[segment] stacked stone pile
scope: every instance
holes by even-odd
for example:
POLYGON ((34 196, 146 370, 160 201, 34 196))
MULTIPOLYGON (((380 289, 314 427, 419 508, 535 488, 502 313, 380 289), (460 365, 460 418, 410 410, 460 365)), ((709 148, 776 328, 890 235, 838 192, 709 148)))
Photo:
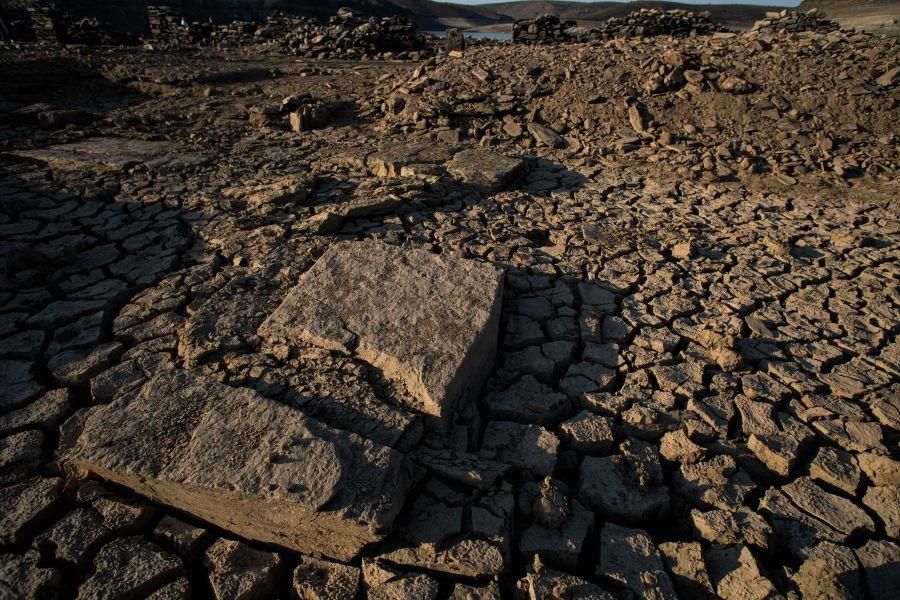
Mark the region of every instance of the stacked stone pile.
POLYGON ((513 43, 585 42, 621 38, 668 36, 681 38, 707 35, 720 31, 725 31, 725 27, 711 22, 709 13, 695 13, 684 10, 663 11, 654 9, 641 9, 622 18, 610 18, 599 27, 592 29, 578 27, 575 21, 560 21, 557 16, 548 14, 532 19, 516 21, 513 26, 513 43))
POLYGON ((42 43, 57 43, 60 38, 62 16, 59 10, 54 6, 50 5, 34 6, 30 6, 26 9, 31 22, 31 27, 35 41, 42 43))
POLYGON ((150 7, 149 13, 151 33, 154 43, 168 47, 199 46, 231 47, 264 44, 277 51, 302 56, 322 58, 378 59, 420 59, 433 54, 433 48, 429 45, 426 37, 417 30, 415 22, 405 17, 363 18, 348 9, 341 9, 325 26, 310 18, 289 16, 279 12, 273 13, 262 27, 251 22, 239 21, 217 26, 210 23, 188 22, 167 7, 150 7))
POLYGON ((513 42, 529 44, 541 43, 585 41, 578 37, 586 32, 583 28, 578 28, 575 21, 560 21, 558 16, 551 14, 545 14, 532 19, 516 20, 513 25, 513 42))
POLYGON ((708 12, 695 13, 685 10, 674 10, 664 11, 653 9, 643 9, 637 12, 633 12, 622 18, 612 18, 608 20, 600 27, 591 31, 592 37, 607 39, 618 37, 648 37, 666 35, 680 38, 701 35, 708 35, 718 31, 725 31, 724 27, 712 22, 708 12))
POLYGON ((753 30, 762 33, 791 32, 789 33, 810 31, 822 33, 827 33, 840 29, 838 22, 827 19, 825 14, 817 9, 813 9, 805 13, 794 11, 783 10, 779 12, 767 12, 765 18, 755 23, 753 30))

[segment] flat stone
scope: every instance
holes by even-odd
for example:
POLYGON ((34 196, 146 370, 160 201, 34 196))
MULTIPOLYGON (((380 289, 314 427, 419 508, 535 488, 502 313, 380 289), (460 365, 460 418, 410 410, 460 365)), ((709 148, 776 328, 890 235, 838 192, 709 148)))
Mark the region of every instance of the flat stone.
POLYGON ((614 437, 611 418, 595 414, 588 411, 583 411, 569 420, 559 425, 560 434, 564 442, 579 452, 586 454, 600 454, 608 451, 614 441, 614 437))
POLYGON ((455 585, 451 594, 448 600, 501 600, 500 588, 496 582, 489 582, 488 584, 481 586, 468 585, 459 583, 455 585))
POLYGON ((532 600, 548 600, 552 599, 579 600, 613 600, 616 596, 596 584, 577 576, 548 567, 543 564, 539 557, 535 557, 534 562, 530 565, 524 578, 517 582, 518 591, 522 591, 522 597, 532 600))
POLYGON ((205 529, 191 525, 170 515, 166 515, 157 525, 154 530, 154 535, 176 549, 179 554, 191 557, 197 554, 203 544, 207 534, 205 529))
POLYGON ((863 570, 866 586, 870 596, 874 600, 893 600, 900 596, 900 571, 897 567, 900 562, 900 546, 891 541, 871 540, 863 546, 854 551, 863 570))
POLYGON ((0 439, 0 484, 15 483, 35 473, 42 461, 46 435, 38 430, 26 430, 0 439))
POLYGON ((773 600, 783 598, 771 581, 761 571, 757 560, 745 545, 714 545, 704 553, 707 569, 716 594, 723 600, 773 600))
POLYGON ((549 564, 560 568, 575 569, 587 534, 594 521, 593 511, 584 508, 579 502, 573 501, 568 517, 557 529, 536 522, 522 531, 519 547, 520 552, 528 561, 533 555, 538 555, 549 564))
POLYGON ((801 564, 792 578, 796 584, 803 598, 863 598, 859 565, 851 549, 828 542, 822 542, 811 550, 810 557, 801 564))
POLYGON ((70 350, 62 352, 54 356, 48 361, 47 366, 53 376, 59 384, 73 386, 85 383, 95 376, 110 367, 115 357, 122 353, 124 346, 119 342, 111 342, 96 347, 77 350, 70 350))
POLYGON ((62 459, 74 466, 130 488, 143 495, 254 540, 278 544, 301 551, 317 552, 346 561, 354 557, 364 545, 385 536, 402 504, 411 479, 405 456, 348 432, 334 430, 285 405, 270 401, 247 389, 235 389, 183 371, 174 370, 154 376, 144 386, 107 405, 90 409, 77 441, 62 459))
POLYGON ((555 435, 543 427, 535 425, 526 425, 505 421, 491 421, 485 431, 480 456, 487 459, 507 463, 526 473, 542 476, 551 475, 556 465, 559 440, 555 435))
POLYGON ((353 600, 357 595, 361 578, 361 570, 357 567, 323 560, 301 555, 298 564, 293 573, 293 592, 298 599, 305 600, 353 600))
POLYGON ((121 599, 145 596, 183 573, 182 563, 178 558, 164 552, 153 544, 144 541, 139 537, 117 539, 104 546, 95 557, 93 571, 79 588, 78 599, 121 599))
POLYGON ((76 170, 92 166, 118 170, 142 163, 156 166, 166 164, 174 166, 202 163, 204 158, 198 154, 180 153, 177 145, 171 142, 161 141, 152 141, 115 137, 94 137, 71 143, 52 146, 42 149, 19 151, 16 155, 46 163, 51 169, 76 170))
POLYGON ((742 543, 753 547, 765 552, 769 551, 774 535, 772 529, 766 521, 759 515, 748 510, 729 511, 725 510, 715 510, 704 512, 694 509, 690 514, 695 533, 698 537, 711 543, 724 544, 742 543))
POLYGON ((862 501, 865 506, 875 513, 884 525, 886 535, 894 539, 900 538, 900 489, 896 486, 872 486, 867 489, 862 501))
POLYGON ((96 512, 88 508, 78 508, 67 514, 50 528, 35 539, 35 546, 52 555, 56 560, 63 561, 79 569, 83 569, 96 549, 107 542, 114 533, 104 525, 103 520, 96 512))
POLYGON ((632 591, 637 597, 659 600, 669 599, 674 600, 678 598, 671 580, 665 569, 660 553, 650 537, 643 530, 626 528, 606 522, 601 533, 600 563, 596 575, 614 579, 632 591))
POLYGON ((673 477, 673 489, 694 505, 709 510, 715 509, 736 510, 742 507, 745 497, 756 486, 749 476, 739 467, 731 456, 719 455, 708 460, 692 464, 683 464, 673 477))
POLYGON ((565 413, 569 409, 570 403, 567 396, 554 391, 549 387, 539 382, 530 375, 524 375, 521 379, 505 390, 488 396, 485 400, 489 414, 492 418, 527 423, 552 424, 558 421, 565 413))
POLYGON ((51 518, 56 508, 62 502, 62 496, 59 490, 61 480, 46 478, 34 478, 13 486, 0 488, 0 543, 5 545, 25 543, 29 535, 42 523, 51 518))
POLYGON ((254 549, 239 541, 220 539, 207 549, 205 561, 210 571, 210 581, 215 597, 220 600, 240 599, 245 600, 262 600, 274 597, 281 560, 277 554, 254 549))
POLYGON ((448 416, 458 404, 471 401, 491 372, 496 350, 502 295, 502 271, 487 264, 415 250, 406 250, 378 242, 349 242, 332 245, 306 274, 258 331, 264 337, 309 342, 330 349, 353 354, 383 370, 387 377, 401 381, 421 403, 421 409, 430 414, 448 416))
POLYGON ((3 598, 16 599, 20 598, 39 599, 50 599, 59 597, 62 591, 63 579, 61 574, 56 568, 42 567, 37 566, 41 559, 39 552, 35 550, 30 550, 23 555, 9 554, 0 554, 0 592, 3 598))
POLYGON ((447 167, 448 172, 463 182, 473 185, 483 192, 491 193, 501 190, 507 185, 521 172, 524 162, 520 159, 504 156, 485 148, 473 148, 464 150, 455 154, 447 167))
POLYGON ((4 390, 0 397, 0 409, 7 409, 22 406, 40 395, 45 390, 44 386, 37 382, 32 372, 33 363, 29 361, 11 360, 0 360, 0 389, 4 390))
POLYGON ((656 448, 642 442, 629 440, 622 444, 622 454, 605 457, 587 457, 582 461, 579 473, 579 494, 604 515, 627 522, 636 522, 660 518, 669 508, 669 490, 664 484, 663 473, 656 448))
POLYGON ((855 494, 861 482, 862 476, 861 470, 855 463, 852 455, 845 451, 829 447, 821 447, 809 467, 809 473, 812 478, 838 488, 852 495, 855 494))
POLYGON ((464 538, 444 548, 430 543, 423 544, 416 547, 402 548, 380 556, 381 560, 400 566, 404 566, 471 578, 500 574, 505 566, 505 559, 498 545, 484 540, 472 538, 464 538))
POLYGON ((48 431, 55 431, 72 411, 72 406, 69 396, 69 389, 61 388, 46 393, 33 402, 19 409, 0 416, 0 435, 5 435, 14 431, 21 429, 38 427, 48 431))
POLYGON ((700 600, 711 600, 715 597, 703 559, 702 546, 695 542, 667 542, 659 545, 659 549, 665 564, 671 575, 671 579, 679 597, 700 600))

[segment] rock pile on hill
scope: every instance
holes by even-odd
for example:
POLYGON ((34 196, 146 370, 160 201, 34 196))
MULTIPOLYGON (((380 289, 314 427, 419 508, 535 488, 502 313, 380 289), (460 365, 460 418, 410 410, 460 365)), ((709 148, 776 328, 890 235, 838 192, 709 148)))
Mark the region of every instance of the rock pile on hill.
POLYGON ((606 40, 616 38, 639 38, 659 36, 686 37, 705 35, 726 30, 723 26, 713 23, 708 13, 695 13, 684 10, 672 10, 642 9, 621 18, 610 18, 597 28, 589 29, 577 26, 576 21, 561 21, 557 16, 549 14, 532 19, 514 21, 513 27, 513 43, 534 44, 569 42, 584 42, 606 40))
POLYGON ((767 12, 765 18, 758 21, 754 24, 753 30, 762 33, 769 33, 786 32, 791 33, 811 31, 825 33, 837 30, 841 27, 837 22, 827 19, 825 14, 817 9, 813 9, 805 13, 797 11, 783 10, 779 12, 767 12))

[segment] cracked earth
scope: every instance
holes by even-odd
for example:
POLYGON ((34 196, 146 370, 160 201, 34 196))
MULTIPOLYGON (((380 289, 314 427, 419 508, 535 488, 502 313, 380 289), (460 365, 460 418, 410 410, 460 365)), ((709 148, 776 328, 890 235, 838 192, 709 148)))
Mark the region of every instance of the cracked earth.
POLYGON ((421 62, 299 60, 240 51, 161 52, 137 49, 4 50, 0 60, 0 245, 6 262, 0 292, 0 597, 52 598, 754 598, 897 598, 900 593, 900 530, 898 282, 897 124, 900 120, 896 41, 836 33, 762 39, 752 35, 539 47, 486 46, 421 62))

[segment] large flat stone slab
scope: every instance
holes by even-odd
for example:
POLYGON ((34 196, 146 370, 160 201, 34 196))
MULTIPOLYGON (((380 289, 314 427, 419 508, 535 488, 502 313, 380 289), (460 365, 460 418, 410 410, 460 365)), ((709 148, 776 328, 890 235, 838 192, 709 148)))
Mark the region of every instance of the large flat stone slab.
POLYGON ((120 170, 139 164, 157 167, 164 166, 176 167, 200 164, 207 159, 199 154, 185 152, 176 144, 166 141, 155 141, 115 137, 94 137, 74 142, 51 146, 46 148, 21 151, 13 153, 17 156, 31 159, 46 163, 49 167, 64 170, 75 170, 87 167, 120 170))
POLYGON ((412 482, 411 468, 404 455, 351 433, 330 428, 290 407, 271 401, 248 389, 230 387, 182 370, 157 375, 142 387, 110 404, 89 410, 76 441, 65 453, 64 462, 129 488, 162 504, 170 505, 244 537, 311 553, 319 553, 341 560, 351 560, 365 544, 386 536, 412 482))
POLYGON ((488 264, 416 250, 406 250, 379 242, 342 242, 331 247, 301 279, 278 308, 260 328, 259 334, 273 341, 304 342, 355 355, 381 369, 387 377, 401 381, 421 403, 419 410, 446 418, 460 402, 470 401, 490 374, 495 358, 502 299, 502 270, 488 264))

